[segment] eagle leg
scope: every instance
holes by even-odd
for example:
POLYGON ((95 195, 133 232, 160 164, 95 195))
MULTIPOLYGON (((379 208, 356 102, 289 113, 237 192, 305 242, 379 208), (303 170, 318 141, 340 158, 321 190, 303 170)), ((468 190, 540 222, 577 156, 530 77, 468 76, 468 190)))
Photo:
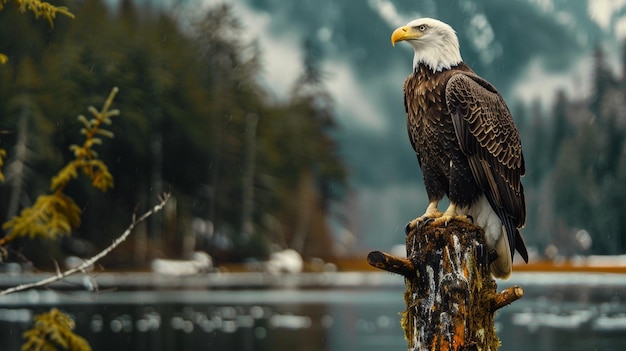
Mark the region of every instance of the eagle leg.
POLYGON ((442 226, 440 225, 446 226, 450 221, 455 220, 471 223, 471 220, 465 215, 461 215, 457 214, 456 208, 456 204, 451 202, 449 206, 443 214, 432 221, 430 225, 437 226, 442 226))
POLYGON ((440 217, 444 214, 438 210, 438 201, 436 200, 430 202, 424 214, 421 216, 415 219, 414 222, 419 222, 426 221, 429 219, 438 218, 440 217))
POLYGON ((437 218, 443 215, 443 213, 438 210, 438 202, 436 199, 435 201, 431 201, 428 206, 425 213, 420 217, 419 217, 415 220, 422 221, 423 221, 430 218, 437 218))
POLYGON ((430 202, 424 214, 408 223, 405 228, 405 232, 408 236, 412 229, 416 227, 420 224, 424 224, 425 225, 430 223, 436 218, 442 217, 443 213, 438 210, 438 199, 430 202))

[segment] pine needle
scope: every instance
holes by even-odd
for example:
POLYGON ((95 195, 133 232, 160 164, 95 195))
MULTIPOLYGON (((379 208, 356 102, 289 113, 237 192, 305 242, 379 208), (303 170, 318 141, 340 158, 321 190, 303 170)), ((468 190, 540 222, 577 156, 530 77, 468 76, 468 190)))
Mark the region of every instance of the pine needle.
POLYGON ((57 350, 82 351, 90 351, 92 350, 88 342, 83 338, 74 333, 75 323, 73 319, 64 313, 53 307, 49 312, 37 315, 33 318, 35 322, 33 328, 23 333, 23 338, 26 340, 21 349, 23 351, 31 351, 48 350, 53 351, 57 350))
POLYGON ((4 181, 4 174, 3 174, 1 169, 4 163, 4 159, 6 156, 6 152, 4 149, 0 149, 0 182, 4 181))
POLYGON ((40 195, 33 206, 23 209, 20 214, 2 225, 3 230, 11 229, 10 233, 3 240, 10 241, 17 237, 21 237, 28 236, 32 238, 40 237, 52 239, 62 235, 69 235, 73 228, 80 226, 80 220, 81 210, 71 198, 61 193, 55 193, 51 195, 40 195))
MULTIPOLYGON (((51 27, 54 27, 54 20, 56 17, 57 13, 64 15, 70 18, 74 19, 74 15, 71 13, 67 7, 57 6, 52 5, 44 1, 36 0, 15 0, 19 11, 23 13, 27 11, 31 11, 35 16, 37 18, 42 17, 48 21, 51 27)), ((8 2, 10 0, 0 0, 0 10, 2 10, 3 4, 8 2)))

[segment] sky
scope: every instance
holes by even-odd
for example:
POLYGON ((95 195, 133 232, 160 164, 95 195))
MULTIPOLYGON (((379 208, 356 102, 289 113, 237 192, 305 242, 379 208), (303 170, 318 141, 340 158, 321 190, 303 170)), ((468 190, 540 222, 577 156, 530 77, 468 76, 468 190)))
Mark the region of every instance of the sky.
POLYGON ((626 18, 623 17, 615 19, 613 15, 623 10, 626 6, 626 0, 588 0, 588 12, 590 17, 603 28, 606 30, 612 30, 611 26, 613 21, 615 21, 614 25, 615 25, 614 29, 616 36, 620 39, 624 39, 626 36, 626 18))
MULTIPOLYGON (((303 69, 301 64, 303 55, 301 42, 303 35, 313 35, 322 41, 329 41, 333 35, 332 28, 320 27, 316 33, 304 33, 296 27, 284 31, 278 28, 289 28, 289 19, 281 18, 277 19, 275 14, 259 11, 252 8, 246 0, 227 0, 224 2, 232 4, 245 26, 255 29, 249 33, 249 40, 259 40, 263 51, 264 74, 261 80, 278 101, 286 99, 295 80, 303 69)), ((374 131, 384 129, 387 123, 372 97, 372 93, 363 82, 364 77, 357 77, 352 68, 353 62, 339 58, 324 60, 324 70, 330 73, 326 84, 338 103, 339 114, 349 122, 353 122, 362 128, 374 131)), ((528 101, 538 98, 549 104, 552 94, 543 94, 561 88, 573 94, 579 94, 588 88, 582 77, 575 75, 579 68, 588 65, 588 60, 582 58, 576 69, 555 74, 544 70, 541 60, 532 60, 526 68, 527 76, 519 81, 513 88, 513 97, 528 101)), ((612 16, 626 8, 626 0, 588 0, 588 15, 606 31, 612 31, 617 39, 626 39, 626 16, 617 19, 612 16)), ((388 26, 390 34, 394 28, 404 24, 415 18, 422 16, 417 10, 406 14, 398 10, 391 0, 367 0, 368 5, 388 26)), ((493 34, 485 17, 477 15, 472 21, 478 29, 484 28, 474 44, 478 47, 486 47, 493 34)), ((538 4, 547 11, 554 11, 553 0, 528 0, 538 4)), ((397 76, 391 77, 398 87, 406 74, 406 70, 397 70, 397 76)), ((390 55, 410 55, 410 50, 408 46, 400 48, 404 53, 390 52, 390 55)), ((612 52, 616 63, 620 52, 612 52)), ((204 0, 207 5, 213 5, 215 0, 204 0)), ((561 21, 572 20, 563 15, 561 21)), ((406 61, 410 67, 410 56, 406 61)))

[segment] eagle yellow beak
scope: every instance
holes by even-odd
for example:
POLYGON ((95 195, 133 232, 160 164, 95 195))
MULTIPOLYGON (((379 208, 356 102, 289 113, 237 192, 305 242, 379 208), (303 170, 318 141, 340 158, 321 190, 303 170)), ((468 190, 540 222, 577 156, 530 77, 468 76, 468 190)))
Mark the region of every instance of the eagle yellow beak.
POLYGON ((398 27, 391 35, 391 40, 392 46, 395 46, 395 43, 401 41, 420 38, 422 36, 421 32, 415 31, 410 27, 408 26, 398 27))

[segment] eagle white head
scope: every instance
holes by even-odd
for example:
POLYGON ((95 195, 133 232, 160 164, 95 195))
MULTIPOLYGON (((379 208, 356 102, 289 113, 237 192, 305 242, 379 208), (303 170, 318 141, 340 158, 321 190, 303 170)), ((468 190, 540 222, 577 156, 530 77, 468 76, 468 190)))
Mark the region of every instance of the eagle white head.
POLYGON ((420 18, 412 21, 406 25, 398 28, 394 31, 391 37, 392 45, 400 41, 406 41, 413 47, 414 51, 413 68, 416 69, 420 63, 423 63, 435 72, 450 68, 462 62, 460 52, 458 39, 453 28, 447 24, 438 20, 430 18, 420 18))

